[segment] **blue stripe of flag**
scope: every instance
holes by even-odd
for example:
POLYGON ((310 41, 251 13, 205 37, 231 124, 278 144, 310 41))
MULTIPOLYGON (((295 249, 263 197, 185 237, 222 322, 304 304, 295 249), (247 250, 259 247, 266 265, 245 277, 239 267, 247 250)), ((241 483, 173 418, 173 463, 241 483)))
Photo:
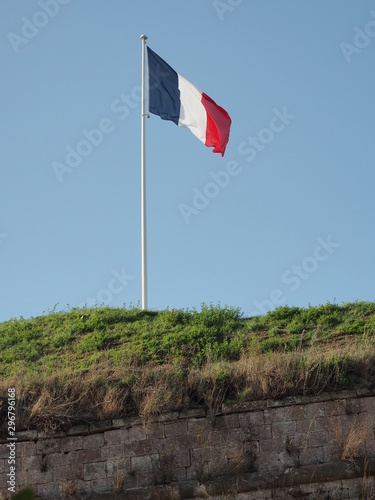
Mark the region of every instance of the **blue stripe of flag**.
POLYGON ((178 126, 180 114, 180 91, 178 87, 178 74, 161 58, 147 46, 149 85, 149 111, 165 120, 171 120, 178 126))

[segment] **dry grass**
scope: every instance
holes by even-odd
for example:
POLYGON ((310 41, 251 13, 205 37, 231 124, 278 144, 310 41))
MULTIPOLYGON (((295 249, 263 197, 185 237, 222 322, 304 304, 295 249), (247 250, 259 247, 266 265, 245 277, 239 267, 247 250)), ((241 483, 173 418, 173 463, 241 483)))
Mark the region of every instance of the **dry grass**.
POLYGON ((152 416, 162 412, 160 411, 181 408, 187 406, 188 402, 186 394, 186 385, 184 380, 176 381, 174 366, 166 365, 163 366, 146 367, 143 369, 138 369, 134 381, 131 392, 135 407, 146 424, 152 416))
POLYGON ((113 479, 113 490, 116 494, 120 493, 123 489, 124 483, 124 475, 121 471, 119 464, 119 460, 116 461, 115 473, 113 479))
POLYGON ((172 483, 176 480, 176 474, 178 466, 177 462, 176 451, 173 446, 166 450, 164 446, 161 451, 158 452, 158 457, 156 460, 152 460, 152 480, 154 485, 168 485, 172 483))
POLYGON ((355 418, 346 432, 342 429, 341 420, 338 416, 337 420, 333 419, 332 422, 334 433, 335 433, 339 450, 339 458, 342 460, 354 465, 356 461, 363 453, 366 442, 369 436, 370 429, 367 423, 362 421, 360 422, 355 418))
POLYGON ((172 485, 165 485, 167 486, 163 486, 160 490, 156 488, 154 489, 153 496, 153 500, 174 500, 176 499, 176 495, 174 494, 174 490, 172 485))
POLYGON ((213 425, 214 425, 216 417, 220 410, 227 394, 231 386, 230 373, 233 367, 230 363, 218 362, 207 362, 202 368, 189 371, 188 382, 188 389, 191 394, 195 394, 198 400, 202 401, 207 406, 211 423, 213 425))
POLYGON ((80 491, 76 480, 70 480, 66 481, 62 481, 62 492, 64 495, 71 496, 75 496, 79 495, 80 491))
POLYGON ((364 464, 364 474, 362 480, 361 496, 361 500, 374 500, 375 498, 375 478, 368 475, 368 464, 367 459, 365 459, 364 464))
POLYGON ((345 441, 343 445, 342 450, 341 459, 352 462, 361 455, 362 452, 369 435, 369 431, 368 426, 365 422, 359 422, 361 423, 354 422, 350 427, 345 441))
MULTIPOLYGON (((276 352, 264 354, 259 352, 244 353, 238 361, 232 362, 212 362, 200 369, 191 371, 189 377, 189 387, 201 388, 202 396, 207 405, 215 409, 220 406, 218 402, 222 402, 224 398, 240 397, 245 400, 257 400, 269 398, 280 398, 291 395, 300 394, 316 394, 328 389, 338 387, 342 376, 339 364, 331 360, 345 355, 345 349, 313 348, 307 351, 301 348, 297 348, 291 352, 276 352), (220 378, 219 374, 227 374, 220 378)), ((357 351, 358 356, 364 354, 357 351)))
MULTIPOLYGON (((6 394, 8 387, 15 387, 17 396, 16 412, 17 428, 64 429, 75 423, 106 419, 120 418, 138 413, 147 423, 153 415, 165 410, 179 409, 198 404, 207 406, 212 424, 224 401, 240 402, 305 394, 317 394, 326 390, 336 390, 346 386, 346 378, 355 376, 362 381, 375 369, 375 349, 373 341, 366 336, 361 339, 348 339, 340 345, 322 344, 303 347, 299 345, 289 351, 264 352, 255 346, 243 351, 238 360, 208 360, 200 366, 191 366, 165 361, 162 365, 149 362, 142 366, 128 362, 110 366, 107 360, 102 360, 90 369, 73 376, 71 367, 57 371, 58 375, 45 375, 41 372, 34 376, 16 375, 0 380, 0 394, 6 394), (350 362, 346 359, 350 351, 350 362)), ((345 456, 353 457, 355 446, 352 442, 359 441, 365 429, 359 428, 349 435, 345 456)), ((0 417, 0 424, 4 433, 5 420, 0 417)), ((0 411, 1 417, 6 407, 4 403, 0 411)))
POLYGON ((122 390, 117 387, 103 387, 98 391, 93 391, 94 402, 95 400, 94 406, 97 407, 97 412, 98 416, 101 420, 118 418, 116 417, 121 414, 125 408, 127 399, 129 395, 129 389, 122 390))

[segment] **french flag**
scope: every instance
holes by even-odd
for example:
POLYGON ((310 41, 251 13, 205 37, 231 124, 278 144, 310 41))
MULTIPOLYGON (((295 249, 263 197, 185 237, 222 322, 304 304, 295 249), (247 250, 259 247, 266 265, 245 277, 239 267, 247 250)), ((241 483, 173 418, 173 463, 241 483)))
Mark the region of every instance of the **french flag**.
POLYGON ((226 111, 215 103, 212 99, 175 71, 169 65, 147 46, 147 52, 149 83, 149 111, 165 120, 172 120, 176 125, 189 128, 196 137, 208 147, 213 147, 213 153, 220 153, 223 157, 228 142, 231 123, 231 119, 226 111))

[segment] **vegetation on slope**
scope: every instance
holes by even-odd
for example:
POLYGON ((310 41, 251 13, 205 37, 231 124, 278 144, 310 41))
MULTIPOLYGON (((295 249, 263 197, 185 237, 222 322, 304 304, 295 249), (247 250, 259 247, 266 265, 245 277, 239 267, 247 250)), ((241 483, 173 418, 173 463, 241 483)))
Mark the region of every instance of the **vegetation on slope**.
MULTIPOLYGON (((16 387, 17 396, 18 428, 63 428, 73 423, 120 417, 139 412, 144 418, 163 409, 174 409, 204 404, 214 413, 224 402, 232 404, 265 398, 279 398, 291 395, 315 393, 326 390, 339 390, 345 388, 375 388, 375 303, 358 302, 340 306, 333 304, 302 309, 297 307, 281 307, 263 316, 243 318, 239 309, 202 304, 201 311, 185 310, 143 311, 137 308, 125 309, 100 308, 92 309, 74 309, 67 312, 55 312, 31 320, 16 319, 0 324, 0 396, 6 398, 8 387, 16 387)), ((0 425, 5 423, 4 404, 0 425)))

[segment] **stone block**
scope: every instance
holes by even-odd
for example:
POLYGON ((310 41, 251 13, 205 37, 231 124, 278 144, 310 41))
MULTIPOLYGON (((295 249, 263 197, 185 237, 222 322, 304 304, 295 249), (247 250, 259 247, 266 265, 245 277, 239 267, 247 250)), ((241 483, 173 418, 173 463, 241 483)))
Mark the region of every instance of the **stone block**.
POLYGON ((68 436, 70 437, 61 438, 60 446, 62 452, 76 451, 82 449, 82 437, 80 436, 72 437, 74 436, 68 436))
POLYGON ((373 397, 365 398, 361 398, 362 402, 362 407, 363 411, 365 411, 371 414, 371 415, 375 415, 375 396, 371 396, 373 397))
POLYGON ((209 435, 200 434, 196 435, 190 434, 186 436, 176 436, 173 440, 176 445, 177 448, 184 449, 188 449, 201 446, 208 441, 209 435))
POLYGON ((128 428, 135 426, 146 426, 151 423, 155 423, 159 421, 158 418, 160 415, 158 414, 156 415, 150 415, 147 421, 141 416, 134 417, 131 419, 129 419, 129 423, 128 428))
POLYGON ((267 400, 267 407, 270 408, 276 408, 283 407, 285 406, 285 402, 284 399, 273 399, 271 398, 267 400))
POLYGON ((249 441, 244 443, 243 448, 244 453, 249 454, 254 457, 260 453, 260 442, 259 440, 255 440, 253 441, 249 441))
POLYGON ((6 445, 8 444, 0 444, 0 460, 1 458, 8 459, 9 457, 9 446, 6 445))
POLYGON ((276 452, 279 453, 285 450, 286 444, 286 440, 283 438, 278 438, 276 439, 271 437, 270 439, 260 439, 259 442, 260 453, 276 452))
POLYGON ((197 447, 216 447, 214 446, 221 447, 229 439, 237 439, 240 429, 231 429, 224 433, 216 430, 210 432, 205 436, 200 436, 200 441, 201 445, 197 447))
MULTIPOLYGON (((369 457, 375 457, 375 440, 373 434, 371 435, 370 439, 366 440, 366 456, 369 457)), ((373 433, 373 429, 372 428, 372 433, 373 433)))
POLYGON ((104 421, 100 421, 89 424, 89 430, 90 434, 102 433, 106 431, 110 430, 113 428, 111 420, 102 420, 104 421))
POLYGON ((215 456, 217 459, 217 450, 213 447, 204 447, 202 448, 198 448, 191 450, 191 460, 193 465, 202 463, 203 462, 207 462, 215 459, 215 456))
POLYGON ((128 438, 129 442, 139 441, 146 440, 147 438, 147 428, 142 425, 136 425, 138 426, 133 426, 128 429, 128 438))
POLYGON ((39 454, 41 455, 35 455, 25 456, 20 460, 21 470, 32 472, 30 471, 39 471, 43 468, 43 464, 47 464, 48 462, 48 457, 47 455, 43 455, 39 454))
POLYGON ((88 449, 99 448, 103 446, 104 446, 104 434, 102 433, 97 433, 99 434, 94 434, 83 437, 82 443, 83 447, 83 449, 88 449))
POLYGON ((131 425, 131 423, 129 419, 125 419, 121 418, 122 419, 114 419, 112 422, 112 427, 116 429, 126 427, 130 427, 131 425))
POLYGON ((305 448, 312 448, 321 447, 327 445, 332 445, 338 442, 333 430, 329 432, 319 431, 313 431, 309 433, 306 437, 305 444, 305 448))
MULTIPOLYGON (((33 442, 23 442, 21 443, 17 443, 16 446, 16 457, 22 459, 29 456, 36 455, 38 452, 38 448, 37 443, 33 442)), ((57 447, 58 449, 58 444, 57 447)))
POLYGON ((110 477, 123 476, 130 473, 130 458, 121 458, 117 459, 112 459, 107 461, 107 476, 110 477))
POLYGON ((186 467, 190 466, 190 450, 188 449, 179 448, 172 440, 159 440, 159 442, 154 444, 152 451, 158 454, 159 457, 167 457, 171 463, 175 463, 179 467, 186 467))
POLYGON ((55 481, 54 482, 43 484, 39 484, 34 488, 33 488, 35 492, 40 498, 47 499, 56 499, 61 497, 62 493, 62 489, 61 482, 55 481))
POLYGON ((284 403, 287 407, 287 405, 292 406, 297 406, 302 404, 302 396, 298 395, 296 396, 289 396, 284 399, 284 403))
POLYGON ((333 444, 329 445, 322 446, 323 456, 323 461, 326 462, 332 462, 336 461, 340 459, 340 450, 338 445, 333 444))
POLYGON ((53 477, 52 470, 48 470, 44 472, 36 471, 35 470, 31 472, 28 472, 27 477, 28 475, 28 483, 26 484, 34 484, 32 485, 41 484, 45 484, 52 483, 53 481, 53 477))
POLYGON ((73 477, 78 480, 78 479, 83 480, 84 478, 84 464, 82 463, 77 463, 77 461, 75 461, 70 463, 73 473, 73 477))
POLYGON ((262 425, 252 426, 251 431, 251 435, 252 439, 257 439, 261 440, 265 439, 271 439, 272 437, 272 431, 271 424, 266 424, 262 425))
POLYGON ((229 443, 242 446, 246 442, 255 439, 254 435, 250 434, 242 428, 234 428, 228 430, 225 434, 221 433, 218 435, 217 444, 218 446, 222 445, 226 445, 229 443))
POLYGON ((184 446, 181 447, 176 441, 176 438, 164 438, 160 439, 155 439, 151 440, 151 444, 152 450, 156 452, 160 452, 164 449, 168 450, 184 448, 184 446))
POLYGON ((300 463, 302 466, 307 465, 311 465, 316 464, 323 463, 324 459, 323 454, 323 450, 324 449, 316 447, 318 448, 310 448, 305 450, 301 450, 299 453, 299 459, 300 463))
POLYGON ((278 454, 278 459, 281 465, 285 468, 292 468, 296 466, 298 462, 298 458, 297 454, 293 454, 286 451, 282 451, 282 452, 278 454))
POLYGON ((177 466, 181 468, 189 467, 191 465, 190 454, 190 450, 177 450, 173 452, 170 452, 174 455, 175 461, 177 466))
POLYGON ((178 420, 179 416, 179 412, 177 411, 166 411, 156 417, 155 420, 155 421, 160 422, 169 422, 178 420))
POLYGON ((152 450, 152 444, 151 440, 145 440, 143 441, 136 442, 138 441, 136 441, 124 444, 124 456, 128 457, 151 454, 152 450))
POLYGON ((362 397, 369 396, 373 395, 373 392, 367 388, 363 387, 360 387, 356 389, 356 393, 357 397, 362 397))
POLYGON ((324 434, 330 434, 332 431, 336 423, 336 417, 319 417, 314 420, 313 429, 315 431, 324 434))
POLYGON ((150 475, 152 471, 152 461, 157 463, 158 459, 158 454, 151 454, 153 455, 148 455, 135 457, 131 457, 131 469, 134 473, 142 475, 150 475))
POLYGON ((305 419, 309 420, 314 419, 321 417, 325 417, 326 416, 325 411, 325 407, 323 403, 317 402, 318 403, 313 403, 305 405, 304 407, 304 411, 305 419))
POLYGON ((239 419, 239 415, 236 413, 233 414, 225 415, 216 418, 214 428, 217 430, 223 430, 228 429, 239 428, 240 426, 239 419))
POLYGON ((288 422, 276 422, 272 423, 272 438, 277 439, 277 438, 281 438, 286 439, 289 435, 289 437, 296 433, 296 422, 290 422, 292 421, 288 422))
MULTIPOLYGON (((30 479, 32 476, 32 474, 30 474, 26 471, 18 471, 16 474, 16 485, 18 489, 23 488, 31 484, 33 484, 30 479)), ((5 476, 4 479, 5 479, 5 483, 0 483, 1 484, 6 484, 6 480, 9 478, 5 476)), ((5 471, 8 472, 10 471, 5 471)))
POLYGON ((353 416, 338 416, 330 418, 331 428, 331 435, 337 437, 337 435, 346 436, 351 426, 356 426, 359 421, 357 416, 351 415, 353 416))
MULTIPOLYGON (((195 464, 185 468, 186 477, 186 481, 187 480, 197 479, 197 469, 196 471, 197 464, 195 464)), ((208 471, 208 466, 207 469, 208 471)))
POLYGON ((179 421, 165 424, 164 429, 165 437, 174 437, 180 435, 187 435, 188 429, 188 422, 185 420, 181 420, 179 421))
MULTIPOLYGON (((0 459, 0 474, 4 473, 5 471, 5 464, 7 463, 5 459, 0 459)), ((7 466, 8 468, 8 463, 7 466)))
POLYGON ((206 409, 204 408, 193 408, 191 409, 183 410, 179 413, 178 417, 179 419, 183 419, 200 418, 200 417, 205 418, 206 416, 206 409))
POLYGON ((279 454, 276 452, 268 452, 262 453, 262 452, 258 455, 256 463, 257 467, 257 472, 262 475, 271 474, 275 472, 281 471, 282 467, 279 461, 279 454))
MULTIPOLYGON (((353 399, 357 397, 356 390, 343 390, 339 392, 340 399, 353 399)), ((334 395, 334 399, 336 399, 336 397, 338 396, 334 395)))
MULTIPOLYGON (((49 454, 47 460, 48 466, 53 467, 57 467, 70 465, 70 462, 69 457, 70 453, 65 453, 55 452, 57 453, 53 453, 49 454)), ((74 452, 73 452, 75 456, 76 456, 74 452)))
MULTIPOLYGON (((135 485, 141 488, 145 488, 145 487, 153 485, 155 482, 155 476, 151 473, 140 473, 140 472, 135 474, 135 485)), ((148 495, 144 493, 142 496, 142 494, 137 497, 136 498, 140 500, 151 500, 151 498, 149 494, 148 495)), ((133 494, 131 493, 129 497, 125 497, 129 500, 133 500, 133 494)))
POLYGON ((81 494, 89 494, 91 490, 90 487, 90 481, 86 481, 82 479, 76 479, 78 480, 74 480, 74 483, 77 488, 77 491, 81 494))
POLYGON ((103 460, 114 459, 119 458, 124 456, 124 444, 119 444, 115 445, 109 445, 105 446, 100 449, 101 457, 103 460))
POLYGON ((96 462, 94 463, 85 463, 83 467, 83 476, 84 480, 100 479, 105 478, 106 478, 106 462, 96 462))
MULTIPOLYGON (((185 481, 186 479, 186 468, 184 467, 178 467, 174 472, 175 477, 176 481, 185 481)), ((173 498, 178 498, 176 497, 175 497, 173 498)))
POLYGON ((264 423, 264 412, 262 411, 253 411, 255 412, 245 413, 239 414, 239 422, 241 427, 246 429, 255 425, 263 425, 264 423))
POLYGON ((123 428, 121 429, 113 430, 104 432, 104 440, 105 444, 110 445, 115 445, 123 443, 127 443, 129 440, 128 434, 128 430, 127 428, 123 428))
POLYGON ((25 441, 36 441, 38 438, 38 432, 35 430, 27 430, 23 431, 18 431, 16 434, 17 440, 18 442, 25 441))
POLYGON ((71 427, 67 432, 67 436, 81 436, 89 434, 89 426, 86 424, 82 424, 84 425, 79 425, 71 427))
POLYGON ((315 420, 313 419, 308 419, 304 418, 306 419, 296 421, 296 433, 305 435, 315 429, 314 424, 315 420))
POLYGON ((345 415, 346 413, 346 409, 347 401, 345 400, 332 400, 334 401, 330 401, 324 402, 325 415, 328 417, 340 415, 345 415))
POLYGON ((308 436, 306 433, 299 433, 297 432, 292 435, 288 436, 285 440, 285 446, 293 449, 296 450, 303 448, 307 446, 307 442, 308 436))
POLYGON ((262 411, 266 409, 267 407, 267 400, 259 400, 257 401, 249 401, 245 403, 236 405, 236 411, 239 412, 246 412, 244 413, 255 411, 262 411))
POLYGON ((235 459, 242 460, 243 457, 245 452, 244 451, 244 446, 242 443, 238 442, 229 441, 224 443, 222 447, 214 449, 218 451, 218 456, 222 456, 226 458, 227 459, 235 459))
POLYGON ((263 411, 264 419, 264 423, 267 424, 271 424, 274 422, 283 422, 285 421, 284 412, 284 408, 270 408, 272 409, 267 409, 263 411))
POLYGON ((102 459, 101 455, 101 451, 98 447, 94 449, 84 449, 77 451, 77 459, 78 463, 82 463, 84 464, 92 462, 100 462, 102 459))
POLYGON ((62 431, 58 431, 51 429, 45 429, 47 430, 38 431, 38 440, 43 440, 47 439, 52 440, 58 440, 59 438, 66 437, 66 432, 62 431))
POLYGON ((95 477, 97 478, 93 478, 90 482, 90 489, 92 493, 97 494, 112 492, 114 491, 114 487, 113 480, 112 478, 103 478, 95 477))
POLYGON ((60 466, 52 468, 53 476, 53 480, 56 481, 71 480, 75 478, 75 467, 68 465, 63 465, 65 466, 60 466))
POLYGON ((304 419, 304 407, 301 405, 294 405, 296 406, 291 406, 284 408, 284 417, 285 421, 295 421, 304 419))
POLYGON ((58 437, 57 439, 50 438, 46 439, 39 439, 36 444, 36 452, 41 454, 44 453, 49 453, 47 454, 55 453, 59 453, 61 448, 61 441, 58 437))
POLYGON ((192 419, 188 421, 188 434, 194 435, 195 436, 201 434, 206 434, 212 430, 212 426, 209 418, 200 418, 198 419, 192 419))
POLYGON ((319 403, 331 400, 337 398, 337 394, 333 393, 325 392, 325 393, 303 396, 301 398, 301 403, 304 405, 319 403))
POLYGON ((219 459, 217 458, 208 462, 208 469, 210 477, 227 476, 230 472, 229 465, 229 461, 225 460, 224 456, 219 459))
POLYGON ((147 426, 147 438, 150 439, 160 439, 165 437, 164 428, 164 423, 160 423, 159 422, 155 423, 152 423, 147 426))

